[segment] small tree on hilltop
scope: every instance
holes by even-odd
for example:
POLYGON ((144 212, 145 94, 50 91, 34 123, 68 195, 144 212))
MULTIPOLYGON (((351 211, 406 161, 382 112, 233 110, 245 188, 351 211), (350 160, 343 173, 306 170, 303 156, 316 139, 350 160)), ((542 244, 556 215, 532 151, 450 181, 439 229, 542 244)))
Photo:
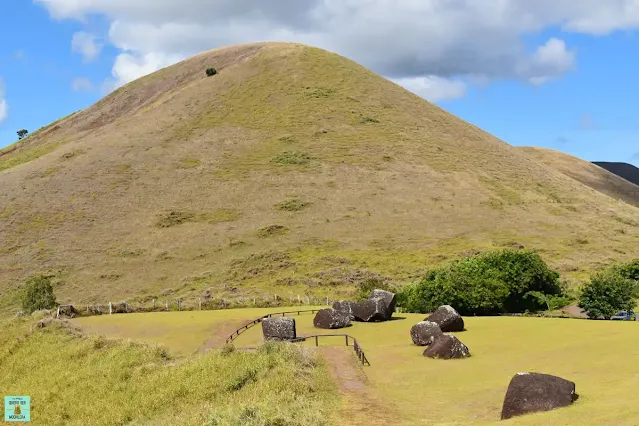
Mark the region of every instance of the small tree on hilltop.
POLYGON ((18 134, 19 139, 23 139, 29 132, 27 131, 29 130, 23 129, 17 131, 17 136, 18 134))
POLYGON ((593 275, 590 282, 583 287, 579 300, 579 306, 587 313, 590 318, 601 318, 608 319, 619 311, 624 310, 628 311, 633 310, 636 305, 636 298, 637 282, 633 280, 626 278, 611 270, 607 270, 593 275))
POLYGON ((51 283, 51 278, 42 275, 32 277, 27 280, 25 289, 22 300, 22 309, 24 313, 29 314, 37 310, 55 308, 57 304, 51 283))

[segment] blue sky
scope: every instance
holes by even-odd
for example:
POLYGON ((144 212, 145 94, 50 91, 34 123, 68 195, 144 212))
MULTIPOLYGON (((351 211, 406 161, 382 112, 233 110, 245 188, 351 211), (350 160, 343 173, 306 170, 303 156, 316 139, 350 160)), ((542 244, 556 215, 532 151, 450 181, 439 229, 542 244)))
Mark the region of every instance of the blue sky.
MULTIPOLYGON (((639 90, 635 80, 639 72, 639 30, 631 25, 602 34, 592 34, 596 30, 568 31, 557 23, 550 22, 526 33, 508 34, 531 53, 551 38, 560 39, 574 56, 571 66, 556 71, 546 84, 534 85, 508 71, 493 70, 475 58, 469 58, 468 62, 477 61, 477 71, 465 69, 460 64, 433 67, 433 61, 420 62, 424 74, 434 74, 431 70, 447 68, 441 78, 464 81, 465 93, 438 99, 437 104, 513 145, 531 145, 557 149, 591 161, 628 161, 639 165, 639 110, 636 106, 639 90), (488 83, 476 84, 469 74, 484 76, 488 83)), ((166 29, 170 21, 159 8, 152 21, 145 23, 133 11, 126 9, 126 2, 99 0, 21 0, 0 6, 0 78, 3 83, 8 114, 0 124, 0 148, 16 141, 16 131, 23 128, 33 131, 72 112, 88 107, 103 96, 108 85, 119 79, 123 83, 148 71, 219 44, 234 44, 235 39, 186 41, 161 52, 150 36, 135 35, 133 30, 150 24, 153 31, 139 31, 163 37, 162 31, 170 32, 172 40, 180 36, 180 29, 166 29), (72 51, 72 40, 77 32, 93 35, 94 40, 84 44, 90 49, 72 51), (115 64, 119 57, 131 61, 127 68, 125 61, 115 64), (160 59, 149 63, 151 57, 160 59)), ((264 33, 237 38, 237 42, 264 40, 273 34, 280 35, 279 39, 291 39, 323 46, 323 38, 265 27, 264 33)), ((383 74, 385 70, 396 75, 400 70, 353 50, 351 57, 383 74)), ((191 26, 203 25, 197 19, 184 16, 181 21, 192 20, 191 26)), ((446 37, 446 42, 460 35, 436 34, 429 37, 446 37)), ((185 27, 183 40, 192 40, 189 30, 185 27)))

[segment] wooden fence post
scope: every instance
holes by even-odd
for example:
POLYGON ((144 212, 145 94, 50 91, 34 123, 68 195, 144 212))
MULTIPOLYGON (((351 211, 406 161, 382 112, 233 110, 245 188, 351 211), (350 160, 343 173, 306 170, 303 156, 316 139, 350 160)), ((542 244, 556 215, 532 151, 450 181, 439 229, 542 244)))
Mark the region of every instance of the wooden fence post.
POLYGON ((109 302, 109 314, 112 314, 113 312, 112 306, 112 302, 109 302))
POLYGON ((197 299, 199 300, 199 310, 202 310, 202 300, 201 298, 197 299))
POLYGON ((156 306, 156 299, 154 298, 152 302, 152 309, 155 310, 156 306))
POLYGON ((326 305, 329 305, 329 298, 327 295, 326 300, 326 305))
POLYGON ((169 302, 167 301, 166 303, 165 301, 166 311, 169 311, 169 302))

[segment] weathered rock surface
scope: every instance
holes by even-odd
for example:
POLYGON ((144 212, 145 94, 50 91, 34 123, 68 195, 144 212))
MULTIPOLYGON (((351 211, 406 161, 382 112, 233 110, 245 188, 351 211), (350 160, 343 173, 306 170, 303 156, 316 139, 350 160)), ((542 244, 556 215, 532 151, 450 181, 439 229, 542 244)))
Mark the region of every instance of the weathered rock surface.
POLYGON ((355 321, 368 322, 374 322, 385 321, 389 319, 385 301, 379 298, 377 299, 369 299, 364 301, 352 303, 351 305, 352 311, 352 315, 355 321))
POLYGON ((457 337, 449 334, 442 334, 437 336, 424 352, 423 355, 431 358, 446 359, 457 359, 470 357, 470 353, 468 347, 461 342, 457 337))
POLYGON ((329 329, 337 329, 351 326, 351 322, 349 313, 338 311, 332 308, 322 309, 318 311, 314 319, 313 323, 316 328, 329 329))
POLYGON ((464 330, 464 321, 460 314, 455 309, 449 305, 443 305, 425 319, 425 321, 430 321, 436 323, 444 333, 462 331, 464 330))
POLYGON ((501 420, 524 414, 551 410, 562 407, 568 406, 578 399, 575 383, 556 376, 539 373, 517 373, 511 380, 506 393, 503 405, 501 416, 501 420))
POLYGON ((384 290, 374 289, 368 299, 371 300, 381 300, 384 305, 384 312, 385 320, 390 320, 390 319, 395 311, 396 305, 396 296, 394 293, 384 290))
POLYGON ((337 311, 347 314, 352 321, 354 318, 352 312, 352 304, 357 302, 355 302, 341 300, 343 301, 337 301, 333 303, 332 308, 337 311))
POLYGON ((59 309, 59 315, 62 316, 70 318, 74 318, 77 314, 77 312, 73 305, 67 305, 65 306, 60 306, 59 309))
POLYGON ((294 318, 280 317, 275 318, 264 318, 262 321, 262 326, 263 336, 265 340, 277 340, 282 341, 294 339, 296 338, 296 327, 294 318))
POLYGON ((433 342, 436 337, 443 334, 439 326, 435 323, 428 321, 421 321, 413 326, 410 331, 411 337, 415 345, 421 346, 425 346, 429 345, 433 342))

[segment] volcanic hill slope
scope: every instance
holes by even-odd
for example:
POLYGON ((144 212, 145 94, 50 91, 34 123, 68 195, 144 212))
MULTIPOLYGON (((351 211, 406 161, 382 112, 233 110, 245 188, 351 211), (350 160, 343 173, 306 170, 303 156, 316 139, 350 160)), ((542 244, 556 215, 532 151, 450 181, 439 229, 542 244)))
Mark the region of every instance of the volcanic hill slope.
POLYGON ((348 283, 370 270, 406 283, 427 268, 471 251, 521 244, 538 250, 554 266, 579 278, 591 268, 633 255, 639 247, 639 211, 601 189, 596 190, 521 150, 513 147, 341 56, 299 44, 267 43, 228 47, 209 51, 128 84, 93 105, 35 133, 0 154, 0 306, 11 307, 22 281, 32 273, 51 272, 65 283, 55 290, 62 301, 101 303, 144 295, 198 295, 206 287, 221 295, 237 286, 236 294, 254 294, 262 290, 282 295, 339 293, 346 291, 348 283), (219 74, 207 78, 205 68, 216 67, 219 74))

